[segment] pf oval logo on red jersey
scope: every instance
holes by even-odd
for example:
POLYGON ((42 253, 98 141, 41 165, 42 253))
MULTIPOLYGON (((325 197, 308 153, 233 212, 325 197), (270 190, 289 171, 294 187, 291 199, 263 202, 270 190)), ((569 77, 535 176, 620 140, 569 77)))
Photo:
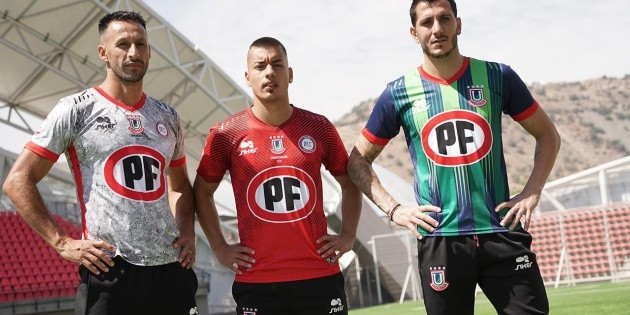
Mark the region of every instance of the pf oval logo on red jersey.
POLYGON ((256 175, 251 181, 247 188, 247 197, 248 207, 255 216, 262 220, 273 223, 282 223, 298 221, 308 217, 314 210, 317 198, 317 192, 314 181, 307 173, 300 169, 288 166, 279 166, 266 169, 256 175))
POLYGON ((492 146, 492 134, 490 126, 486 120, 478 114, 470 111, 462 110, 453 110, 441 113, 431 118, 424 126, 421 131, 422 137, 422 146, 427 157, 437 164, 444 166, 456 166, 472 164, 480 160, 488 154, 492 146))
POLYGON ((165 157, 157 151, 148 147, 142 146, 127 146, 116 151, 109 156, 104 166, 104 175, 106 183, 113 191, 122 196, 133 200, 146 201, 154 201, 162 197, 165 191, 165 186, 163 170, 165 165, 165 157))

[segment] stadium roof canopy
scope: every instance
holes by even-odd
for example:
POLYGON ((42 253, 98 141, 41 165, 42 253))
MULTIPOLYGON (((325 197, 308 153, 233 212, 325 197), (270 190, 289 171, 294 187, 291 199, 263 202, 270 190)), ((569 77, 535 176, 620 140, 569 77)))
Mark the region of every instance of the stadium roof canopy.
POLYGON ((184 123, 189 170, 197 165, 205 141, 205 137, 211 125, 247 107, 251 102, 249 96, 232 81, 220 68, 145 4, 138 0, 0 0, 0 122, 29 133, 38 126, 31 126, 23 113, 29 113, 43 119, 60 98, 99 84, 105 79, 105 67, 97 55, 98 36, 97 22, 105 13, 120 10, 130 10, 140 12, 146 19, 152 53, 149 69, 144 81, 144 89, 146 94, 162 100, 176 108, 184 123))

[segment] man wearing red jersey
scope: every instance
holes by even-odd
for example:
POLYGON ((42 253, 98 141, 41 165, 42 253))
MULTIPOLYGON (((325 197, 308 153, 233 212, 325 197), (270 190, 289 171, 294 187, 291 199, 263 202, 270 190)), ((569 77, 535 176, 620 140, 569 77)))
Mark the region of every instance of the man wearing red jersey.
POLYGON ((326 117, 292 106, 289 101, 288 87, 292 80, 293 72, 289 66, 285 47, 276 38, 264 37, 253 42, 249 48, 245 78, 254 95, 253 106, 217 124, 210 130, 194 186, 199 221, 219 262, 236 273, 232 292, 237 305, 237 314, 347 314, 347 304, 344 289, 344 280, 337 262, 338 258, 352 248, 360 215, 361 194, 346 173, 348 155, 335 128, 326 117), (228 244, 222 234, 218 214, 213 196, 226 171, 229 171, 236 202, 240 244, 228 244), (327 235, 327 223, 324 212, 320 169, 323 164, 341 186, 342 227, 339 235, 327 235))

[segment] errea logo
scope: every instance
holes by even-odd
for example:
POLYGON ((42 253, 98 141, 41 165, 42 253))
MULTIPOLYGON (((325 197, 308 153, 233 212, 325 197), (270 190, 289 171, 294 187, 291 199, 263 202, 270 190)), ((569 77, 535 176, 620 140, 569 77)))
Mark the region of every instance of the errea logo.
POLYGON ((331 303, 331 308, 329 312, 329 314, 335 314, 333 313, 343 312, 345 307, 340 297, 335 299, 332 299, 330 305, 331 303))
POLYGON ((490 152, 493 141, 491 127, 484 117, 474 112, 466 110, 453 110, 441 113, 431 118, 423 127, 421 131, 422 147, 427 157, 435 163, 444 166, 459 166, 472 164, 480 160, 490 152))

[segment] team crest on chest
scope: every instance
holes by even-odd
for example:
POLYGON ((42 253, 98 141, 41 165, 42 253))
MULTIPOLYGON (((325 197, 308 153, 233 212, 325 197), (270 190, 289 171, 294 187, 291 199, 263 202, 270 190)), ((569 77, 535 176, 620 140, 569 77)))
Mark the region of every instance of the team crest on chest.
POLYGON ((431 282, 430 285, 433 290, 438 291, 442 291, 446 289, 449 285, 449 284, 446 279, 446 267, 441 266, 439 267, 430 267, 431 282))
POLYGON ((271 147, 271 152, 275 154, 282 154, 286 150, 284 146, 283 141, 284 136, 272 136, 270 137, 272 149, 271 147))
POLYGON ((166 137, 168 136, 168 130, 164 123, 160 122, 159 121, 156 125, 156 130, 161 136, 166 137))
POLYGON ((315 141, 312 137, 308 135, 305 135, 300 138, 298 142, 300 150, 306 153, 312 153, 316 150, 316 145, 315 141))
POLYGON ((143 132, 144 130, 143 126, 142 125, 142 119, 141 121, 142 116, 136 115, 126 115, 128 122, 129 120, 129 125, 128 129, 133 133, 135 134, 139 134, 143 132))
POLYGON ((468 94, 468 101, 466 102, 472 106, 479 107, 483 106, 487 104, 487 100, 485 98, 484 91, 484 87, 482 86, 469 86, 468 88, 467 86, 468 94))

